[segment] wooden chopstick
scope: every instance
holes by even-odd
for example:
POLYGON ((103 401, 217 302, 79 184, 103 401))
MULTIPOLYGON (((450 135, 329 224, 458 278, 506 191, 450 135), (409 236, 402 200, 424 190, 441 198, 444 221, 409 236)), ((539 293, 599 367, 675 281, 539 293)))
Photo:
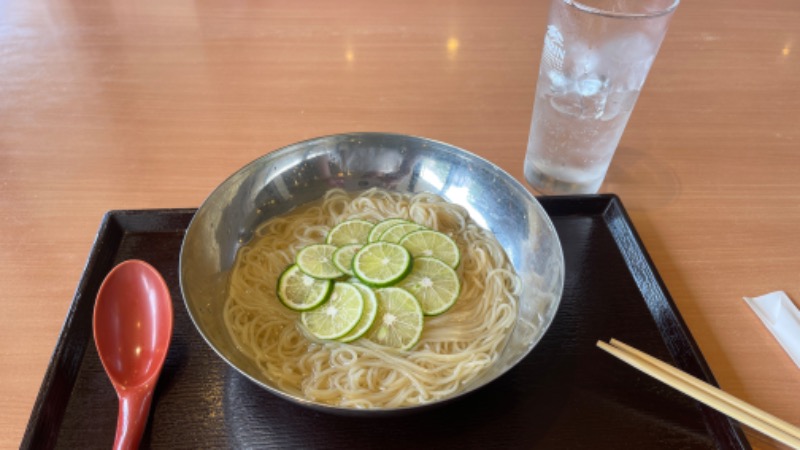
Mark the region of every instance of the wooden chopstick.
POLYGON ((728 393, 657 359, 645 353, 615 339, 610 340, 611 345, 624 350, 674 375, 700 389, 738 408, 746 411, 759 419, 772 425, 788 434, 800 439, 800 429, 785 421, 775 416, 755 407, 728 393))
POLYGON ((621 360, 643 372, 695 399, 766 435, 795 448, 800 448, 800 428, 788 423, 682 371, 615 339, 611 339, 610 343, 598 341, 597 346, 621 360))

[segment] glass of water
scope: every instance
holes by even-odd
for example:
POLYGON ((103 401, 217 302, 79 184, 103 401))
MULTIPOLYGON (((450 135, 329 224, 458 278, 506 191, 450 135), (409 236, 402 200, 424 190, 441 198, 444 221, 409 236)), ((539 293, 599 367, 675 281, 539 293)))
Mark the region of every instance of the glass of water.
POLYGON ((542 55, 524 171, 527 182, 541 194, 573 194, 596 193, 600 187, 640 91, 665 35, 671 17, 680 0, 552 0, 542 55))

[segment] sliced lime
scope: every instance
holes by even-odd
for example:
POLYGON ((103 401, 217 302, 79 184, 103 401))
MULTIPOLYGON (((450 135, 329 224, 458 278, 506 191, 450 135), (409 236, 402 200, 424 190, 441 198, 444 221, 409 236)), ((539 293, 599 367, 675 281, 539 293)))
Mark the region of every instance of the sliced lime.
POLYGON ((326 237, 326 243, 339 247, 351 244, 366 244, 368 236, 373 227, 373 223, 364 220, 354 219, 342 222, 330 230, 326 237))
POLYGON ((460 253, 457 244, 448 236, 440 232, 427 229, 412 232, 406 235, 400 240, 399 244, 407 248, 413 257, 433 257, 444 262, 454 269, 458 266, 460 259, 460 253))
POLYGON ((460 284, 458 276, 454 269, 440 260, 432 257, 420 257, 414 259, 411 272, 397 285, 412 293, 418 300, 424 315, 438 315, 449 309, 457 301, 460 291, 460 284))
POLYGON ((378 312, 368 338, 372 341, 381 345, 407 350, 411 349, 418 341, 423 331, 424 317, 419 303, 414 296, 404 289, 396 287, 390 287, 375 290, 378 301, 378 312))
POLYGON ((291 265, 280 275, 277 285, 277 294, 279 299, 284 305, 293 310, 302 311, 313 309, 325 301, 331 292, 333 283, 329 280, 322 280, 316 279, 302 272, 297 265, 291 265))
POLYGON ((405 248, 397 244, 385 242, 376 242, 367 245, 357 252, 353 260, 353 272, 361 281, 369 285, 381 287, 394 284, 405 276, 411 268, 411 255, 405 248))
POLYGON ((305 273, 315 278, 322 279, 332 279, 340 277, 345 274, 333 264, 332 260, 333 254, 338 248, 334 246, 325 244, 312 244, 300 250, 296 256, 296 262, 299 268, 305 273))
POLYGON ((328 300, 313 310, 305 311, 301 314, 301 322, 311 334, 320 339, 337 339, 349 333, 360 321, 364 308, 364 301, 363 296, 359 290, 350 283, 338 282, 334 284, 333 290, 328 300))
POLYGON ((357 288, 362 294, 364 301, 364 310, 360 320, 352 330, 344 336, 338 339, 340 342, 351 342, 361 337, 369 330, 373 323, 377 313, 377 297, 372 289, 364 285, 358 283, 354 283, 353 286, 357 288))
POLYGON ((380 240, 380 236, 390 227, 397 224, 404 223, 409 223, 407 220, 399 218, 391 218, 382 221, 374 225, 369 234, 368 238, 368 242, 375 242, 380 240))
POLYGON ((333 263, 336 267, 347 275, 354 276, 352 269, 352 262, 355 255, 362 247, 362 244, 350 244, 339 248, 333 253, 332 258, 333 263))
POLYGON ((393 225, 380 235, 379 241, 397 243, 406 235, 411 232, 426 228, 424 226, 411 222, 406 222, 393 225))

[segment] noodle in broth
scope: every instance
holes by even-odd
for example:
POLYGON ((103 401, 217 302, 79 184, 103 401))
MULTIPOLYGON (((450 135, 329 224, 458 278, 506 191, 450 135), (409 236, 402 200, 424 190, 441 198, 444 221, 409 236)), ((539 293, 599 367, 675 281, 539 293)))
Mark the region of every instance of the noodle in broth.
POLYGON ((286 391, 310 400, 336 406, 355 408, 388 408, 418 405, 451 396, 482 373, 497 359, 515 323, 520 282, 501 246, 491 234, 471 221, 465 209, 428 193, 409 195, 372 189, 354 196, 335 188, 327 193, 322 201, 269 220, 259 227, 250 243, 240 249, 232 272, 224 313, 226 326, 237 347, 256 363, 266 377, 286 391), (410 352, 383 347, 363 338, 349 344, 317 340, 303 332, 297 313, 284 307, 276 297, 276 283, 282 271, 294 261, 296 253, 306 245, 322 242, 332 226, 349 219, 364 219, 375 223, 393 217, 405 218, 450 235, 458 245, 462 256, 458 271, 462 286, 460 296, 453 307, 440 316, 426 317, 421 339, 410 352))

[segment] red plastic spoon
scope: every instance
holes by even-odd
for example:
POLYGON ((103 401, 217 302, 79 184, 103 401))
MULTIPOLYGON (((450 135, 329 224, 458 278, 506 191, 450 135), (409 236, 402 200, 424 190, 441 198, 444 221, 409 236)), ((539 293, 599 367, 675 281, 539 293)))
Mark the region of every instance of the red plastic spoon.
POLYGON ((150 264, 137 260, 128 260, 114 267, 104 280, 99 290, 94 308, 93 325, 95 343, 102 363, 118 395, 119 409, 114 449, 133 449, 137 448, 147 421, 154 388, 166 357, 172 333, 173 319, 172 303, 168 288, 160 274, 150 264))

